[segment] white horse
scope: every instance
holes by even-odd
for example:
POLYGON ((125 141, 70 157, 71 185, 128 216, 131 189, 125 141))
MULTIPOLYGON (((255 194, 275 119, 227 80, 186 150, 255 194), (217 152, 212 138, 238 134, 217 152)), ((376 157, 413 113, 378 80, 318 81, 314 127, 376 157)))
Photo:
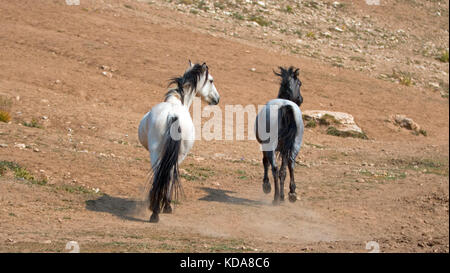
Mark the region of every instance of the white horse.
POLYGON ((209 104, 215 105, 219 103, 220 97, 214 85, 213 78, 209 73, 206 63, 193 65, 189 60, 189 66, 182 77, 173 78, 170 84, 176 84, 177 87, 168 91, 163 102, 156 105, 144 116, 140 123, 138 133, 140 142, 150 153, 150 157, 153 174, 152 186, 149 194, 150 208, 153 212, 150 218, 150 222, 158 222, 161 208, 163 208, 163 213, 172 213, 171 203, 173 192, 177 195, 177 191, 181 186, 178 179, 178 166, 184 159, 194 144, 195 136, 194 124, 190 115, 189 109, 195 96, 200 96, 209 104))

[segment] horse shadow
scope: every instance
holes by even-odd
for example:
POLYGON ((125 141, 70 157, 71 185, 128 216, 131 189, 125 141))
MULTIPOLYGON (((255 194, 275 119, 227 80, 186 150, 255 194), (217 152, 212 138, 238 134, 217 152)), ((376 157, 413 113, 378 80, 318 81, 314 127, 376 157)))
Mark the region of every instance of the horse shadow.
POLYGON ((107 194, 105 194, 100 197, 96 199, 92 200, 88 200, 85 202, 87 210, 98 212, 104 212, 109 213, 125 220, 141 222, 147 222, 146 220, 135 217, 142 212, 144 207, 148 207, 148 203, 144 201, 141 201, 111 196, 107 194))
POLYGON ((235 204, 239 205, 252 206, 257 206, 264 205, 264 203, 259 201, 243 198, 231 196, 229 194, 235 193, 235 192, 227 190, 216 189, 207 187, 203 187, 199 188, 208 193, 209 194, 197 200, 212 202, 217 202, 235 204))

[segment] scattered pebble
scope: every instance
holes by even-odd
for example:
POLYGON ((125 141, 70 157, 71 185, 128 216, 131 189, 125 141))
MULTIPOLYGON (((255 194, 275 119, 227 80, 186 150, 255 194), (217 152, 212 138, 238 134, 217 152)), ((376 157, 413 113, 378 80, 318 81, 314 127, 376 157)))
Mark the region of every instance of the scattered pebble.
POLYGON ((105 71, 103 71, 102 74, 107 77, 110 78, 112 78, 112 73, 105 71))
POLYGON ((26 148, 26 145, 22 143, 16 143, 14 146, 15 148, 24 149, 26 148))

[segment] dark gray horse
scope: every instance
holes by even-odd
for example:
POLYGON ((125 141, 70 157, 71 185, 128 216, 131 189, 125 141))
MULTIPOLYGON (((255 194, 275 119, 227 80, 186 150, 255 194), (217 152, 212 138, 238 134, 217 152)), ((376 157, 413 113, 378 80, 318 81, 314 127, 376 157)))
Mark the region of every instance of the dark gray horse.
POLYGON ((300 149, 302 142, 304 128, 301 111, 299 107, 303 101, 300 91, 301 83, 299 79, 299 69, 292 67, 287 68, 279 67, 280 72, 273 72, 282 79, 277 99, 270 100, 258 114, 255 124, 255 131, 258 142, 261 144, 263 155, 264 175, 263 182, 263 190, 267 195, 271 190, 268 174, 269 165, 271 164, 275 190, 273 204, 277 205, 280 201, 284 201, 284 183, 286 176, 286 167, 288 167, 290 175, 290 182, 289 201, 294 202, 298 199, 295 192, 296 186, 294 176, 295 159, 300 149), (277 167, 276 153, 281 159, 281 168, 277 167))

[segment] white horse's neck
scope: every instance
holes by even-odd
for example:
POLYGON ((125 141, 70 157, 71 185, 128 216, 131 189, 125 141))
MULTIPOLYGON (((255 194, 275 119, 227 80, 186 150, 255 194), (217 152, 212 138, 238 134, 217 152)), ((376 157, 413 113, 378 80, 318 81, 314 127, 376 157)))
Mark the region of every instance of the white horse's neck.
POLYGON ((192 90, 189 90, 189 92, 186 92, 184 96, 184 102, 181 101, 181 98, 180 98, 178 93, 174 92, 166 96, 165 101, 173 104, 182 105, 189 111, 191 105, 192 105, 195 95, 196 92, 192 90))
POLYGON ((189 112, 190 107, 192 104, 193 100, 195 96, 195 92, 193 91, 186 93, 184 97, 184 105, 187 109, 189 112))

